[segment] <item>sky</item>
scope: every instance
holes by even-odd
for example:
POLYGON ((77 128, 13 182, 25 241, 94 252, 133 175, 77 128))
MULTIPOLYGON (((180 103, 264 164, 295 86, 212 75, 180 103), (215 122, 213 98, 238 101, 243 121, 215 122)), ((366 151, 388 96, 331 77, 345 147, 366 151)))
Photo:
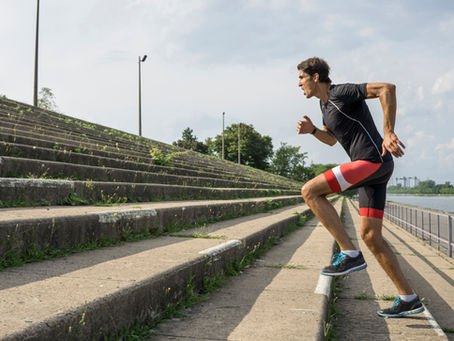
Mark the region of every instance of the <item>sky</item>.
MULTIPOLYGON (((222 133, 222 111, 226 126, 240 122, 250 124, 261 134, 271 136, 275 150, 285 142, 307 153, 306 163, 343 163, 350 161, 339 143, 332 147, 323 144, 310 135, 296 135, 296 122, 305 114, 317 125, 322 126, 318 98, 306 99, 298 85, 297 63, 312 56, 322 57, 330 64, 333 83, 389 82, 396 85, 398 106, 395 132, 406 147, 404 157, 396 159, 392 183, 404 176, 454 183, 454 2, 449 0, 415 1, 411 0, 377 1, 349 0, 344 1, 286 0, 41 0, 40 5, 39 73, 39 88, 48 87, 54 93, 58 111, 70 116, 104 125, 134 134, 138 134, 138 57, 148 55, 142 64, 142 136, 167 143, 178 140, 185 128, 190 127, 200 142, 222 133)), ((36 0, 0 0, 0 38, 2 49, 0 56, 0 94, 21 102, 33 103, 33 91, 36 0)), ((383 128, 383 114, 378 98, 367 101, 380 133, 383 128)))

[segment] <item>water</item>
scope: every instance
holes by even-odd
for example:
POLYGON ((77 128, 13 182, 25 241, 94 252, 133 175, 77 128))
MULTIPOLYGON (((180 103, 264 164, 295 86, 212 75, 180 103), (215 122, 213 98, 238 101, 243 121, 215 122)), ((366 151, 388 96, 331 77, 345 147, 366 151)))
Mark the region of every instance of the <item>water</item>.
POLYGON ((387 194, 387 200, 401 203, 413 205, 425 208, 430 208, 446 212, 450 212, 454 213, 454 196, 423 196, 407 195, 391 194, 387 194))

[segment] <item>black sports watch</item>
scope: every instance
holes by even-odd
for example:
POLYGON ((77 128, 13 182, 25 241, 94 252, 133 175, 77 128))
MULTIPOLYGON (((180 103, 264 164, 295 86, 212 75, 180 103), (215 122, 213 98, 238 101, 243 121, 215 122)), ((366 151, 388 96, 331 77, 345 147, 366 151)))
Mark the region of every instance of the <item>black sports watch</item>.
POLYGON ((311 133, 313 136, 317 130, 317 127, 314 127, 314 129, 311 133))

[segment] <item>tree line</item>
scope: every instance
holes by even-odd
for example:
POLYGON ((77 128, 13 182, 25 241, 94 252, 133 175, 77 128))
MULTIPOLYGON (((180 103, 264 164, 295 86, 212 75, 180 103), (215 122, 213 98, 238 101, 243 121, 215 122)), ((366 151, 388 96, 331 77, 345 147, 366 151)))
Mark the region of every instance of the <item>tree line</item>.
POLYGON ((432 194, 436 195, 443 194, 454 194, 454 187, 449 181, 442 184, 438 184, 433 180, 427 180, 425 181, 421 181, 414 187, 409 188, 403 187, 400 183, 395 186, 388 186, 388 192, 392 193, 413 194, 432 194))
MULTIPOLYGON (((307 152, 300 152, 300 147, 295 147, 282 142, 279 147, 274 153, 271 136, 263 136, 255 130, 252 124, 238 123, 240 124, 233 124, 225 128, 224 133, 224 159, 234 162, 238 162, 238 146, 240 149, 240 163, 249 166, 260 169, 295 180, 304 182, 336 166, 338 164, 306 164, 307 152)), ((222 157, 222 135, 220 134, 212 138, 207 138, 204 142, 198 141, 198 138, 194 134, 192 129, 188 127, 182 133, 182 138, 174 142, 173 145, 210 155, 222 157)))

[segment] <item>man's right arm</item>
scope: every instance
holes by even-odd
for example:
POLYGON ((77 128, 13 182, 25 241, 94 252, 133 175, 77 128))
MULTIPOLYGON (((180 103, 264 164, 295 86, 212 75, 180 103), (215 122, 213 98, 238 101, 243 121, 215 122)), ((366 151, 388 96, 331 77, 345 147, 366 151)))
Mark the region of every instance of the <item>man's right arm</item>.
POLYGON ((304 120, 298 121, 297 125, 297 129, 298 134, 306 134, 314 132, 313 134, 317 139, 326 144, 333 146, 337 141, 336 137, 328 130, 326 126, 323 126, 323 130, 316 128, 308 116, 304 116, 304 120))

